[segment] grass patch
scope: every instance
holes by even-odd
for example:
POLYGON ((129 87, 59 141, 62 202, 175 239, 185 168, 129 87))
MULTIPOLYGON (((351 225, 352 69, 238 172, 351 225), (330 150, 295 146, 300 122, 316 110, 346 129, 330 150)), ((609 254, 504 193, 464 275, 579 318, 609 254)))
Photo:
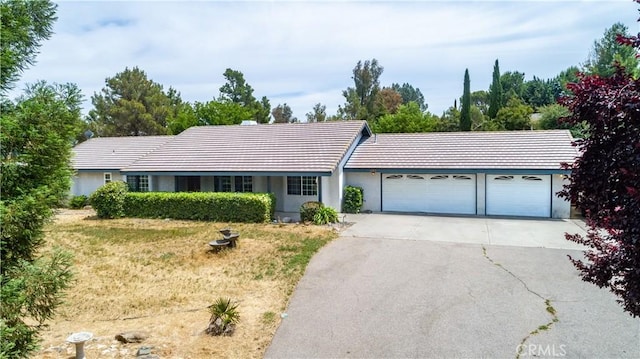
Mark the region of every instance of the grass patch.
POLYGON ((261 358, 281 319, 274 310, 285 308, 289 298, 314 253, 338 235, 326 227, 300 225, 246 224, 144 219, 99 220, 76 216, 71 218, 63 215, 47 228, 45 252, 56 246, 63 247, 74 254, 75 287, 69 291, 59 314, 44 334, 43 350, 37 357, 46 358, 66 357, 45 348, 64 346, 66 337, 72 332, 91 331, 99 340, 86 345, 86 357, 102 357, 100 346, 111 346, 115 334, 123 331, 144 329, 152 334, 144 344, 154 346, 159 357, 218 357, 261 358), (221 295, 237 301, 242 319, 233 336, 222 338, 201 335, 209 320, 208 306, 221 295), (220 238, 219 229, 229 227, 241 233, 237 248, 216 253, 209 250, 208 242, 220 238))
POLYGON ((276 313, 269 311, 262 314, 262 323, 266 325, 270 325, 276 322, 276 313))

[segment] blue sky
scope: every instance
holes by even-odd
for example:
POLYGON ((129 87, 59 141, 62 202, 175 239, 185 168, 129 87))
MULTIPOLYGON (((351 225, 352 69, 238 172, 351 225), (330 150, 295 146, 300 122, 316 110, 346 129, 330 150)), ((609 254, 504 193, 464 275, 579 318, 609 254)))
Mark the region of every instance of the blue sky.
POLYGON ((341 91, 352 85, 352 70, 357 61, 376 58, 384 68, 381 85, 407 82, 421 89, 431 112, 439 115, 461 96, 465 68, 469 68, 472 91, 489 89, 494 60, 499 59, 501 71, 524 71, 527 80, 535 76, 545 79, 553 77, 570 66, 584 63, 595 40, 601 38, 605 29, 617 22, 623 22, 633 34, 639 33, 637 4, 630 0, 604 1, 406 1, 402 2, 344 1, 291 2, 275 1, 231 2, 207 1, 108 1, 58 2, 58 20, 54 27, 55 35, 43 44, 36 65, 23 74, 22 84, 42 79, 53 82, 73 82, 78 84, 86 97, 85 113, 91 108, 90 97, 104 86, 105 80, 128 67, 139 66, 153 80, 167 87, 174 86, 186 101, 207 101, 218 96, 226 67, 242 71, 257 97, 268 96, 273 107, 286 101, 300 120, 318 102, 325 104, 330 115, 344 102, 341 91))

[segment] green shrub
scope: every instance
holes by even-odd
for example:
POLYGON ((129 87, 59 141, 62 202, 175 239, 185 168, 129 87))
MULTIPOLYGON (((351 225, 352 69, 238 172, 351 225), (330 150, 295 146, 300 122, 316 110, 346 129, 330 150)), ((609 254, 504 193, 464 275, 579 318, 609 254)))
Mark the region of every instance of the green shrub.
POLYGON ((346 213, 359 213, 362 207, 363 203, 363 189, 360 187, 346 186, 344 192, 344 196, 343 211, 346 213))
POLYGON ((176 193, 166 192, 132 192, 127 194, 124 200, 125 217, 154 218, 165 218, 227 222, 250 222, 255 223, 266 222, 270 220, 275 206, 275 198, 272 194, 260 193, 229 193, 207 192, 180 192, 176 193))
POLYGON ((124 204, 128 189, 127 183, 120 181, 113 181, 115 182, 110 182, 97 189, 89 198, 89 202, 96 212, 99 218, 117 218, 125 216, 124 204))
POLYGON ((265 194, 268 195, 270 200, 270 210, 269 208, 270 213, 269 220, 274 219, 275 217, 276 198, 275 194, 273 193, 269 193, 265 194))
POLYGON ((84 195, 81 195, 77 196, 73 196, 69 201, 69 207, 72 209, 80 209, 84 207, 88 204, 88 197, 84 195))
POLYGON ((319 225, 338 222, 338 214, 336 210, 330 207, 322 207, 317 210, 313 218, 314 224, 319 225))
POLYGON ((235 330, 235 326, 240 321, 240 316, 237 303, 233 303, 230 298, 224 298, 220 297, 211 305, 208 308, 211 315, 207 329, 205 331, 207 334, 219 336, 225 336, 232 335, 235 330))
POLYGON ((302 222, 313 222, 315 215, 319 209, 324 207, 323 203, 315 201, 309 201, 302 204, 300 208, 300 218, 302 222))

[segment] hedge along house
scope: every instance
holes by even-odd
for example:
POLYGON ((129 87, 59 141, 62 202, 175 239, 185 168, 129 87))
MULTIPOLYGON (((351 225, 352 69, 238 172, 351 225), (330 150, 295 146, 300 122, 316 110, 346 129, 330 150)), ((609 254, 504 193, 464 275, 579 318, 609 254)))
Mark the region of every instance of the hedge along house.
POLYGON ((364 209, 373 211, 416 212, 451 214, 570 218, 570 203, 556 196, 567 179, 569 172, 561 169, 561 162, 572 163, 578 155, 577 149, 570 144, 573 140, 569 131, 563 130, 545 131, 469 132, 409 134, 382 134, 372 136, 358 146, 345 166, 348 184, 364 188, 364 209))
MULTIPOLYGON (((321 123, 219 126, 201 126, 189 128, 177 136, 172 136, 151 151, 140 151, 136 160, 119 159, 121 166, 116 173, 121 177, 111 176, 110 180, 124 180, 132 184, 145 184, 137 190, 170 192, 191 191, 240 192, 270 192, 276 195, 276 210, 283 212, 298 212, 302 203, 309 201, 319 201, 337 209, 341 207, 343 188, 345 184, 343 168, 350 155, 362 140, 369 137, 371 133, 365 121, 346 121, 321 123)), ((117 138, 95 138, 77 146, 74 150, 76 154, 74 165, 78 173, 74 186, 74 194, 89 194, 78 190, 91 192, 104 183, 97 183, 97 177, 87 184, 83 159, 92 157, 92 153, 109 153, 109 149, 118 146, 135 146, 143 137, 121 137, 117 138)), ((125 152, 114 150, 114 159, 125 152)), ((101 168, 94 170, 98 173, 107 173, 101 168)))

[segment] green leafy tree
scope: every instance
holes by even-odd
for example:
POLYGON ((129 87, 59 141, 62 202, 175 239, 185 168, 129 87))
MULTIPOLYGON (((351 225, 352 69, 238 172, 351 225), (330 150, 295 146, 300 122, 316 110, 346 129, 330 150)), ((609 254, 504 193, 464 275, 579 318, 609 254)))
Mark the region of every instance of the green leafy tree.
POLYGON ((432 114, 422 112, 418 104, 414 102, 410 102, 399 106, 398 111, 394 114, 388 114, 381 117, 377 122, 372 125, 372 130, 377 133, 404 133, 427 132, 435 131, 437 121, 432 114))
POLYGON ((204 123, 199 122, 198 117, 192 104, 187 102, 183 102, 173 108, 173 112, 171 117, 168 121, 167 129, 169 134, 176 135, 193 126, 203 125, 204 123))
POLYGON ((502 106, 506 105, 509 99, 513 97, 521 99, 523 95, 525 81, 524 80, 525 74, 520 72, 515 71, 515 72, 508 71, 500 75, 500 82, 502 89, 502 106))
POLYGON ((385 68, 379 65, 376 59, 372 59, 371 61, 367 60, 363 62, 359 60, 353 71, 354 87, 349 87, 343 91, 343 95, 346 101, 344 106, 340 106, 338 111, 341 118, 349 120, 367 120, 372 123, 376 121, 375 112, 375 106, 376 96, 380 89, 379 78, 385 68))
POLYGON ((0 92, 4 93, 12 88, 24 70, 33 65, 42 42, 50 38, 54 22, 57 20, 56 13, 57 6, 50 1, 42 0, 29 1, 23 0, 2 0, 0 4, 0 16, 1 20, 0 35, 0 92))
POLYGON ((170 86, 166 94, 169 100, 170 110, 169 121, 177 115, 181 108, 186 103, 182 100, 181 95, 176 89, 170 86))
POLYGON ((253 95, 254 89, 245 81, 243 72, 227 68, 223 75, 226 81, 220 88, 220 93, 219 102, 229 102, 238 104, 252 112, 251 119, 261 123, 269 123, 271 111, 271 107, 268 99, 264 96, 259 102, 253 95))
POLYGON ((343 95, 346 101, 343 105, 339 105, 337 113, 335 117, 340 120, 354 120, 358 119, 362 120, 364 119, 366 120, 369 115, 365 107, 361 105, 356 92, 354 88, 350 87, 343 91, 343 95))
POLYGON ((483 130, 483 125, 488 119, 488 117, 482 113, 482 112, 477 106, 473 105, 472 104, 470 109, 471 125, 471 130, 475 131, 479 130, 483 130))
POLYGON ((471 92, 470 97, 472 106, 478 108, 484 115, 488 115, 489 101, 489 92, 482 90, 471 92))
POLYGON ((72 172, 70 167, 71 145, 78 131, 81 97, 79 89, 74 85, 49 85, 39 82, 26 88, 23 95, 14 102, 5 97, 5 92, 13 87, 22 72, 33 63, 42 41, 49 38, 55 17, 55 6, 50 1, 0 1, 1 82, 0 87, 0 154, 1 158, 0 185, 2 192, 0 201, 0 358, 25 358, 38 349, 39 333, 54 314, 71 279, 71 259, 68 253, 57 251, 45 253, 40 250, 43 243, 43 226, 53 215, 52 207, 58 205, 66 197, 72 172))
POLYGON ((555 98, 556 102, 560 97, 570 95, 567 85, 571 83, 578 83, 578 74, 581 70, 576 66, 572 66, 562 71, 552 80, 553 84, 554 99, 555 98))
POLYGON ((496 118, 498 112, 502 106, 503 96, 503 92, 500 77, 499 63, 496 58, 493 71, 493 79, 489 91, 489 106, 487 114, 491 119, 496 118))
POLYGON ((403 83, 402 85, 395 83, 391 84, 391 88, 400 94, 402 98, 402 103, 406 104, 410 102, 416 102, 420 108, 423 112, 427 111, 428 107, 424 97, 419 88, 415 88, 408 83, 403 83))
POLYGON ((586 62, 585 61, 584 68, 586 73, 603 77, 607 77, 611 76, 615 73, 616 69, 614 65, 617 61, 624 69, 636 79, 640 74, 640 68, 637 50, 631 46, 626 46, 617 41, 617 36, 629 37, 628 28, 624 24, 617 22, 609 28, 605 30, 603 37, 601 39, 594 41, 593 47, 586 62))
POLYGON ((230 102, 237 103, 245 107, 250 107, 255 103, 256 99, 253 94, 254 90, 245 80, 242 72, 228 68, 227 68, 223 74, 226 81, 227 82, 220 87, 220 101, 223 102, 227 101, 230 102))
POLYGON ((193 105, 191 103, 183 101, 179 92, 173 88, 171 86, 167 92, 170 104, 170 114, 167 121, 167 130, 168 134, 176 135, 188 128, 193 126, 202 125, 198 121, 193 105))
POLYGON ((536 124, 536 128, 547 130, 549 129, 570 128, 568 127, 564 127, 569 125, 560 120, 570 115, 570 112, 567 107, 557 104, 552 104, 539 108, 540 117, 536 124))
POLYGON ((531 115, 533 112, 532 108, 521 100, 516 98, 511 98, 505 107, 500 109, 496 117, 496 121, 502 125, 505 130, 531 130, 531 115))
POLYGON ((210 101, 205 103, 197 102, 194 105, 194 109, 198 124, 199 125, 228 125, 239 124, 243 121, 253 119, 254 113, 249 109, 237 103, 213 101, 210 101))
POLYGON ((57 206, 66 198, 72 173, 70 165, 72 143, 79 127, 81 98, 80 90, 74 85, 48 85, 42 81, 28 87, 14 105, 6 103, 0 116, 0 136, 2 157, 0 215, 2 222, 0 245, 2 261, 0 269, 0 338, 0 358, 26 357, 38 348, 38 334, 47 320, 53 316, 71 279, 71 259, 67 253, 57 251, 45 254, 37 253, 43 242, 43 227, 53 215, 52 207, 57 206))
POLYGON ((565 119, 572 115, 568 108, 559 104, 552 104, 539 108, 540 118, 536 124, 536 128, 545 130, 552 129, 569 129, 574 138, 584 138, 588 132, 588 126, 586 122, 577 122, 571 123, 565 119))
POLYGON ((270 117, 271 107, 270 102, 266 96, 263 96, 260 101, 255 105, 256 109, 255 113, 254 118, 258 123, 270 123, 270 117))
POLYGON ((471 104, 470 85, 470 81, 468 69, 465 69, 463 90, 463 94, 461 102, 460 125, 460 131, 470 131, 472 122, 471 119, 471 104))
POLYGON ((165 94, 161 85, 147 78, 146 73, 135 66, 131 69, 127 68, 113 77, 106 79, 106 87, 92 96, 92 102, 94 109, 90 111, 89 116, 90 121, 99 136, 135 136, 162 135, 167 133, 166 126, 172 112, 171 99, 165 94))
POLYGON ((274 119, 274 123, 293 123, 298 121, 296 117, 293 116, 293 112, 289 105, 285 103, 282 105, 280 104, 273 109, 271 113, 274 119))
POLYGON ((327 121, 326 107, 327 106, 320 103, 316 103, 318 104, 315 104, 311 112, 306 113, 306 116, 307 122, 323 122, 327 121))
POLYGON ((438 132, 454 132, 460 130, 460 113, 455 104, 444 112, 437 121, 434 130, 438 132))
POLYGON ((529 105, 535 109, 544 106, 552 104, 556 102, 554 85, 554 81, 550 80, 543 80, 534 76, 532 80, 525 83, 522 99, 529 105))

